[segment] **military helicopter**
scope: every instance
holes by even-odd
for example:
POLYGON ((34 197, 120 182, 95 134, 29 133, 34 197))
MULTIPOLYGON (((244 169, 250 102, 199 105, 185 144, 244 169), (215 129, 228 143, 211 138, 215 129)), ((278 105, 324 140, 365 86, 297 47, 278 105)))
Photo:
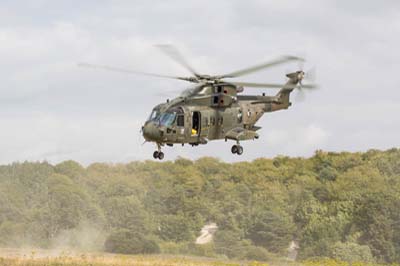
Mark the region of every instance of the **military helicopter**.
POLYGON ((96 65, 84 63, 78 64, 81 66, 135 74, 140 74, 164 78, 170 78, 195 83, 195 86, 185 90, 177 97, 155 106, 141 129, 141 133, 147 142, 154 142, 158 148, 153 154, 153 158, 161 160, 165 157, 161 147, 166 146, 172 146, 176 144, 188 144, 194 146, 207 144, 209 141, 222 139, 236 141, 231 148, 232 154, 242 155, 244 148, 240 145, 240 141, 259 139, 257 131, 262 128, 255 124, 262 117, 264 113, 287 109, 292 105, 289 99, 291 92, 295 89, 312 89, 318 86, 314 84, 302 85, 302 80, 306 77, 306 73, 302 70, 287 74, 287 84, 258 83, 234 81, 227 81, 226 78, 236 78, 265 69, 293 61, 304 62, 304 59, 293 56, 283 56, 267 62, 221 75, 210 75, 200 74, 191 67, 175 47, 168 45, 157 46, 169 57, 192 73, 191 77, 169 76, 129 70, 101 65, 96 65), (259 95, 238 95, 244 91, 244 87, 271 88, 280 89, 276 95, 268 96, 263 93, 259 95))

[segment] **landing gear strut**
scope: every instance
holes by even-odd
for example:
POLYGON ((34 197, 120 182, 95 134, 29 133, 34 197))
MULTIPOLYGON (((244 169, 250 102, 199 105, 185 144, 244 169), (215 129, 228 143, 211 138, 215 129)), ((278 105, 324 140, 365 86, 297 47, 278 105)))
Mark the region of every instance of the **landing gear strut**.
POLYGON ((164 154, 161 150, 161 146, 158 142, 157 144, 157 149, 159 150, 155 151, 154 150, 153 157, 155 159, 163 160, 164 156, 164 154))
POLYGON ((237 144, 235 145, 233 145, 231 149, 231 152, 234 154, 240 155, 243 154, 243 147, 241 145, 237 144))

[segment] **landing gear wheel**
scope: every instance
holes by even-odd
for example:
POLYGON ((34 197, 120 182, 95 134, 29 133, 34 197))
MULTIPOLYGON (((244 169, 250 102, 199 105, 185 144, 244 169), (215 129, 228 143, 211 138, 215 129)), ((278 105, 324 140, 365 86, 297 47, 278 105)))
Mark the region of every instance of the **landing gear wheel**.
POLYGON ((164 156, 164 153, 163 152, 159 152, 158 154, 158 158, 159 160, 163 160, 164 156))
POLYGON ((233 145, 231 149, 232 154, 236 154, 238 151, 238 146, 237 145, 233 145))
POLYGON ((237 154, 239 155, 243 154, 243 147, 239 145, 237 147, 237 154))
POLYGON ((159 152, 158 151, 154 151, 153 156, 154 159, 158 159, 159 157, 159 152))
POLYGON ((231 151, 233 154, 237 154, 239 155, 243 154, 243 147, 239 145, 233 145, 231 149, 231 151))

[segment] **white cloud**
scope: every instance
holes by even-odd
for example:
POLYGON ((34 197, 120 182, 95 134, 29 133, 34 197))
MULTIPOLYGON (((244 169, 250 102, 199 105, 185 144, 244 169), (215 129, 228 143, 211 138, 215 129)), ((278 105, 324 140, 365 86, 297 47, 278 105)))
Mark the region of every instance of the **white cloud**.
POLYGON ((324 146, 329 139, 330 133, 315 124, 311 124, 307 126, 293 127, 289 127, 284 130, 282 129, 267 129, 265 134, 263 134, 268 147, 272 147, 274 150, 281 151, 277 154, 289 154, 297 156, 308 156, 312 154, 315 150, 324 148, 324 146))
POLYGON ((0 163, 8 163, 14 160, 24 161, 25 160, 47 160, 51 162, 58 162, 63 160, 67 160, 72 158, 81 162, 87 164, 93 161, 125 161, 127 157, 138 159, 144 158, 139 153, 135 154, 139 145, 143 140, 139 134, 139 131, 141 123, 123 115, 95 116, 70 116, 54 115, 42 113, 35 113, 27 116, 1 117, 2 123, 2 129, 0 133, 1 144, 3 152, 0 155, 0 163))

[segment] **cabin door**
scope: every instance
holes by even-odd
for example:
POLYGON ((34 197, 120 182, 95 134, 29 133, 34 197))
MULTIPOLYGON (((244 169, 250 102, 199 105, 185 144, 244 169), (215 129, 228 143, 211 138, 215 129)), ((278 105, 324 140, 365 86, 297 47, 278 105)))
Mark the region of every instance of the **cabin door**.
POLYGON ((201 126, 201 115, 199 111, 193 111, 192 114, 192 123, 191 136, 194 137, 198 137, 200 136, 201 126))
POLYGON ((206 110, 205 112, 201 113, 201 137, 208 138, 209 130, 209 114, 206 110))

